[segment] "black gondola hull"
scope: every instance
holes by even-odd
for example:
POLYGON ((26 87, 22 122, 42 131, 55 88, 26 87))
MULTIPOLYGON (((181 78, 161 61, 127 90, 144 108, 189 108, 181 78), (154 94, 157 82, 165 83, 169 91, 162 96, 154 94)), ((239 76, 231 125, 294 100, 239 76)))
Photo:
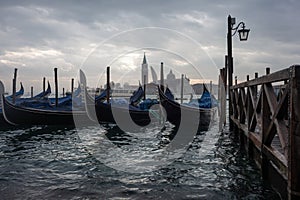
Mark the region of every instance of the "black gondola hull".
POLYGON ((6 121, 13 125, 74 125, 74 121, 73 117, 77 119, 82 119, 83 121, 82 122, 88 118, 85 112, 86 111, 72 111, 54 110, 56 109, 50 110, 45 110, 19 106, 14 105, 10 102, 6 100, 4 96, 2 95, 1 100, 2 98, 2 103, 3 115, 6 121))
POLYGON ((137 125, 141 126, 145 126, 151 123, 151 119, 149 115, 149 111, 147 110, 142 110, 135 107, 131 105, 126 106, 114 105, 110 103, 103 102, 103 99, 96 100, 92 96, 91 97, 85 89, 85 106, 87 114, 90 118, 90 119, 99 123, 114 123, 116 124, 121 121, 119 121, 115 120, 117 119, 125 121, 130 120, 131 120, 137 125))
POLYGON ((2 109, 0 112, 0 128, 5 128, 13 125, 11 125, 11 124, 6 121, 2 112, 2 109))
POLYGON ((167 120, 174 125, 178 127, 183 124, 188 124, 189 127, 193 127, 197 126, 198 127, 198 131, 206 131, 209 129, 215 108, 199 108, 183 105, 180 104, 172 100, 168 99, 160 88, 158 88, 159 92, 160 102, 161 104, 164 108, 166 112, 167 116, 167 120))
POLYGON ((144 126, 148 125, 151 121, 150 117, 149 116, 149 112, 145 110, 134 110, 129 107, 131 106, 125 107, 111 106, 113 105, 102 102, 97 102, 95 105, 95 109, 97 118, 99 123, 104 123, 102 122, 109 123, 118 123, 118 121, 116 121, 116 117, 118 119, 125 120, 123 121, 131 120, 136 124, 140 126, 144 126), (128 115, 129 112, 129 117, 128 115))

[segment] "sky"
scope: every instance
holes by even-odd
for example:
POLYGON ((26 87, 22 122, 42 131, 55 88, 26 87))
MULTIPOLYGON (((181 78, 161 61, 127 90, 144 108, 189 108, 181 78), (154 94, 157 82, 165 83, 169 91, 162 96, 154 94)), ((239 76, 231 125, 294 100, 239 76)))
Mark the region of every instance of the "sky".
POLYGON ((227 50, 226 38, 227 30, 227 15, 235 17, 237 23, 243 21, 250 30, 248 41, 239 41, 238 36, 233 36, 234 75, 238 76, 239 81, 245 80, 248 73, 252 79, 255 73, 264 74, 266 67, 270 67, 272 72, 300 63, 300 26, 298 25, 300 1, 292 0, 253 0, 249 1, 233 0, 206 0, 166 1, 156 0, 148 1, 144 0, 76 1, 16 1, 0 1, 0 79, 4 82, 7 92, 11 91, 14 68, 18 68, 18 82, 22 82, 28 93, 33 85, 35 94, 41 91, 43 77, 50 81, 53 88, 54 73, 53 69, 57 66, 59 77, 59 89, 65 88, 70 91, 71 77, 77 82, 80 68, 85 72, 90 87, 99 87, 105 83, 105 70, 108 65, 111 70, 111 81, 123 83, 138 84, 140 77, 140 71, 144 53, 147 57, 147 61, 157 72, 159 78, 160 62, 164 62, 165 76, 171 69, 178 78, 184 73, 190 79, 192 83, 212 81, 217 84, 219 68, 224 67, 224 60, 227 50))

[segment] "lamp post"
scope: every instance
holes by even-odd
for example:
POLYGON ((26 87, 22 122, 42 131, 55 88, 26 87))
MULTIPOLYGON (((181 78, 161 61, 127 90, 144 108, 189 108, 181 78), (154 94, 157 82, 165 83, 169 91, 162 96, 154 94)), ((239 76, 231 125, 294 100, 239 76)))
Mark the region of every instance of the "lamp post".
POLYGON ((232 85, 233 66, 232 47, 232 36, 234 36, 238 31, 240 41, 245 41, 249 38, 248 37, 250 29, 245 29, 245 24, 244 22, 240 22, 236 27, 234 27, 235 23, 235 18, 232 18, 229 14, 228 19, 228 23, 227 42, 227 54, 228 58, 227 60, 228 80, 228 84, 229 90, 228 88, 229 100, 229 126, 230 130, 233 130, 233 123, 231 119, 231 117, 233 114, 233 109, 231 103, 231 99, 230 88, 232 85), (233 35, 232 32, 232 31, 234 31, 233 35), (238 28, 241 27, 241 29, 238 28))

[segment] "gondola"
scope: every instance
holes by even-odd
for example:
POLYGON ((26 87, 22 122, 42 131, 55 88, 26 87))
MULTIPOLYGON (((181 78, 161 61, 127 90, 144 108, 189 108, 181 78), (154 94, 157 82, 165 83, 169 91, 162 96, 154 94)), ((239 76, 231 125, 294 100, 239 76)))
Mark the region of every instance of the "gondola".
MULTIPOLYGON (((3 127, 7 127, 11 125, 11 124, 8 123, 5 119, 3 115, 1 101, 0 102, 0 125, 1 129, 3 127)), ((15 93, 15 100, 18 100, 24 93, 24 88, 22 84, 23 83, 20 83, 21 87, 20 90, 15 93)), ((10 95, 6 97, 8 100, 12 101, 13 99, 13 95, 10 95)))
POLYGON ((42 109, 30 107, 26 107, 14 104, 6 99, 3 94, 4 92, 4 85, 0 80, 0 91, 2 106, 3 115, 6 121, 13 125, 74 125, 73 117, 77 119, 81 119, 82 123, 88 119, 85 111, 75 110, 77 111, 71 110, 67 110, 63 108, 56 108, 42 109))
POLYGON ((143 95, 143 90, 141 85, 130 99, 130 103, 124 105, 118 105, 114 100, 109 98, 109 102, 107 102, 107 90, 103 91, 99 96, 93 97, 87 92, 86 85, 86 78, 83 72, 80 70, 80 76, 81 82, 85 91, 84 96, 85 105, 87 114, 90 118, 92 120, 99 123, 115 123, 119 125, 124 124, 131 125, 146 126, 151 123, 151 121, 156 117, 152 114, 157 111, 146 109, 142 109, 135 105, 140 99, 143 95), (134 121, 134 124, 130 123, 134 121))
MULTIPOLYGON (((163 92, 162 88, 158 86, 159 96, 161 105, 162 105, 166 112, 167 117, 167 121, 178 127, 183 126, 187 128, 193 127, 197 127, 197 131, 206 131, 208 130, 210 126, 211 120, 216 109, 217 108, 209 106, 205 107, 194 107, 182 104, 180 104, 174 100, 169 97, 171 97, 170 92, 168 88, 167 87, 166 92, 163 92)), ((206 93, 207 95, 208 90, 204 89, 202 96, 207 97, 206 93)), ((199 103, 201 104, 202 99, 200 97, 199 103)))
MULTIPOLYGON (((110 102, 105 101, 104 98, 94 98, 89 95, 87 91, 85 93, 86 111, 88 112, 88 116, 90 116, 92 120, 96 120, 99 123, 122 123, 126 121, 128 121, 128 122, 132 120, 135 124, 140 126, 144 126, 148 125, 151 121, 151 119, 149 115, 149 110, 143 110, 131 104, 125 105, 120 105, 116 103, 115 104, 113 99, 110 99, 110 102), (127 118, 130 117, 131 119, 127 118)), ((102 94, 105 93, 104 91, 102 94)))
POLYGON ((139 86, 137 90, 133 92, 133 94, 130 98, 129 100, 131 105, 136 106, 137 106, 137 105, 140 101, 143 96, 144 96, 144 92, 143 88, 139 83, 139 86))
MULTIPOLYGON (((45 107, 49 105, 49 101, 48 97, 51 93, 51 89, 50 84, 48 81, 48 86, 46 90, 41 92, 38 94, 32 97, 28 98, 17 98, 15 102, 15 105, 23 106, 27 107, 31 107, 36 108, 45 107)), ((7 100, 11 100, 10 98, 6 97, 7 100)))

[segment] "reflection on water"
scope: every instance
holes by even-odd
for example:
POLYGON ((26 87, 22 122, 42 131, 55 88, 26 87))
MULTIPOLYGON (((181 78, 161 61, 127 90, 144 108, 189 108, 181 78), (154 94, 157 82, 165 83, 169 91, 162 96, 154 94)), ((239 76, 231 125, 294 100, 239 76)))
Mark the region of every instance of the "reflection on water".
POLYGON ((114 125, 102 125, 95 127, 85 127, 77 131, 70 127, 56 127, 38 126, 4 131, 0 132, 0 193, 2 199, 137 199, 279 199, 275 192, 263 182, 255 166, 241 153, 238 145, 229 133, 218 133, 216 124, 209 131, 203 132, 196 136, 185 153, 173 162, 158 169, 141 173, 129 173, 110 168, 98 159, 87 145, 83 145, 84 134, 91 140, 91 145, 97 145, 102 137, 101 144, 107 140, 118 148, 130 154, 126 159, 117 160, 111 156, 110 160, 120 165, 125 164, 121 162, 132 162, 133 165, 150 156, 164 149, 174 137, 174 128, 168 123, 163 130, 148 129, 140 133, 125 133, 114 125))

